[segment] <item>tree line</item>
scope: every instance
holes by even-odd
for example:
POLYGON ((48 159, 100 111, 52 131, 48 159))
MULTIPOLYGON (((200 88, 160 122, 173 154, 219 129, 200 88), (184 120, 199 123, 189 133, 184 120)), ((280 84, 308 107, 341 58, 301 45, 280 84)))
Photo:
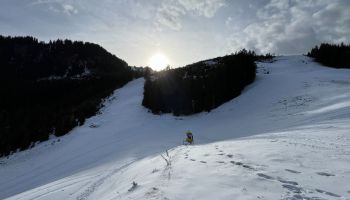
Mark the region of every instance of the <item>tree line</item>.
POLYGON ((315 60, 316 61, 322 64, 330 67, 339 68, 350 68, 350 44, 347 44, 347 45, 343 43, 339 44, 333 44, 323 43, 319 46, 315 46, 315 47, 311 49, 311 51, 307 53, 307 56, 314 58, 315 60))

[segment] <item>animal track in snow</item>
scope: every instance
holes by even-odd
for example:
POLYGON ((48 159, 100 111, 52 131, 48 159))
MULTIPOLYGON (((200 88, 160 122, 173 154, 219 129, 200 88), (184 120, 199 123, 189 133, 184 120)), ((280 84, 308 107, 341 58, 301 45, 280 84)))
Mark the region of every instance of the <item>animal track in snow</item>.
POLYGON ((289 169, 285 169, 285 171, 296 174, 300 174, 301 172, 289 169))
MULTIPOLYGON (((282 187, 286 189, 294 194, 292 197, 288 197, 284 200, 325 200, 324 198, 318 197, 314 197, 316 196, 310 197, 304 195, 306 195, 305 193, 315 193, 313 191, 333 197, 340 197, 342 196, 334 193, 319 189, 312 189, 311 192, 309 192, 310 190, 302 188, 304 187, 297 186, 299 185, 297 182, 293 181, 286 180, 280 177, 275 178, 271 176, 267 175, 263 173, 257 173, 258 176, 265 179, 270 180, 276 180, 282 183, 282 187)), ((295 173, 298 171, 291 170, 291 171, 286 169, 284 170, 291 172, 291 173, 295 173)))
POLYGON ((328 195, 328 196, 337 197, 342 197, 340 195, 330 192, 319 189, 315 189, 317 192, 328 195))
POLYGON ((271 176, 261 173, 257 173, 257 175, 263 178, 271 180, 276 180, 276 179, 280 182, 284 184, 281 186, 286 185, 295 185, 293 186, 300 185, 297 182, 293 181, 286 180, 280 177, 275 178, 271 176))
POLYGON ((248 169, 253 170, 255 170, 255 168, 249 165, 245 164, 244 164, 241 162, 231 161, 229 162, 235 165, 241 166, 248 169))
POLYGON ((152 187, 148 192, 147 191, 145 195, 148 196, 152 196, 152 197, 156 195, 157 192, 158 194, 159 189, 156 187, 152 187))
POLYGON ((264 178, 265 179, 274 180, 276 179, 271 176, 261 173, 257 173, 258 176, 264 178))
POLYGON ((294 185, 283 184, 282 187, 285 188, 290 191, 294 193, 302 193, 303 189, 300 187, 298 187, 294 185))
POLYGON ((308 197, 301 194, 295 194, 291 197, 289 197, 284 200, 328 200, 320 197, 308 197))
POLYGON ((293 185, 298 185, 298 183, 293 181, 289 181, 281 178, 279 177, 278 176, 277 180, 282 183, 293 185))
POLYGON ((323 176, 327 176, 327 177, 331 176, 335 176, 336 175, 325 172, 317 172, 316 174, 323 176))
POLYGON ((230 161, 230 163, 241 166, 242 165, 244 164, 242 162, 230 161))
POLYGON ((254 170, 254 168, 248 165, 244 164, 241 166, 248 169, 254 170))

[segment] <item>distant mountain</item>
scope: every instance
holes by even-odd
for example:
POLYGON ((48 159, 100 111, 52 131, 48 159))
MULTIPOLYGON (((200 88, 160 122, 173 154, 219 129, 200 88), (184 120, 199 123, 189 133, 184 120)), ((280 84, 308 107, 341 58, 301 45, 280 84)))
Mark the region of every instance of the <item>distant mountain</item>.
POLYGON ((18 148, 22 150, 32 146, 34 142, 48 140, 50 133, 59 136, 65 134, 74 127, 83 124, 86 118, 96 114, 100 107, 102 100, 108 96, 117 88, 122 86, 136 76, 142 75, 139 68, 136 72, 124 61, 108 52, 100 46, 92 43, 66 40, 58 40, 47 43, 41 42, 32 37, 8 37, 0 36, 0 91, 1 95, 0 102, 0 155, 7 155, 18 148))
POLYGON ((144 94, 143 105, 148 108, 154 113, 172 113, 175 115, 187 115, 204 111, 209 111, 232 99, 240 94, 244 87, 251 83, 255 80, 256 70, 256 66, 255 61, 261 59, 272 59, 272 55, 261 56, 257 56, 254 52, 243 50, 234 54, 203 61, 188 65, 182 68, 170 69, 159 72, 146 77, 146 81, 144 89, 144 94))

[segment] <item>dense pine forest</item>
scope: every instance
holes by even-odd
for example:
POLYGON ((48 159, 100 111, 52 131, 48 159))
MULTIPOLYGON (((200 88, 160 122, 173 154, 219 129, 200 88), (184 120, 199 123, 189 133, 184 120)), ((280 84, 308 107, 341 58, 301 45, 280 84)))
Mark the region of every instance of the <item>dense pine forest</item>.
POLYGON ((315 61, 327 66, 337 68, 350 68, 350 44, 346 45, 342 43, 343 44, 336 45, 338 44, 331 44, 323 43, 319 46, 317 46, 311 49, 311 51, 307 54, 310 58, 311 57, 315 58, 315 61))
POLYGON ((172 113, 175 115, 187 115, 204 111, 209 111, 232 99, 240 94, 244 87, 251 83, 255 80, 256 72, 256 66, 255 61, 260 60, 273 59, 272 55, 261 56, 257 56, 254 52, 243 50, 234 54, 194 63, 181 68, 163 70, 163 71, 146 76, 146 82, 144 88, 144 94, 143 105, 148 108, 154 113, 158 114, 163 113, 172 113))
POLYGON ((62 40, 51 41, 47 43, 41 42, 32 37, 6 37, 0 36, 0 91, 1 95, 0 102, 0 156, 6 155, 18 149, 22 150, 34 145, 35 142, 47 140, 51 134, 58 136, 64 135, 76 126, 83 124, 86 118, 95 115, 101 106, 102 100, 110 95, 116 88, 120 87, 137 76, 141 76, 141 73, 137 73, 124 61, 109 53, 98 45, 85 42, 62 40))

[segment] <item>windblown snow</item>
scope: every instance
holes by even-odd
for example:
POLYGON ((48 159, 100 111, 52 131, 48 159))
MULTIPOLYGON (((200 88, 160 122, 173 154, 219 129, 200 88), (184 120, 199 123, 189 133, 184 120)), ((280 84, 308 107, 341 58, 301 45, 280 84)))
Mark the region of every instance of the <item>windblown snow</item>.
POLYGON ((238 97, 209 113, 203 113, 186 117, 175 117, 171 115, 153 115, 141 106, 144 80, 136 79, 117 91, 105 102, 105 106, 100 114, 91 118, 83 125, 74 129, 70 134, 59 138, 53 138, 29 150, 17 153, 9 157, 0 159, 0 199, 77 199, 170 199, 272 199, 299 200, 350 199, 350 70, 323 67, 304 56, 279 56, 274 63, 258 63, 257 80, 238 97), (186 130, 190 130, 194 133, 195 145, 187 146, 181 145, 186 130))

